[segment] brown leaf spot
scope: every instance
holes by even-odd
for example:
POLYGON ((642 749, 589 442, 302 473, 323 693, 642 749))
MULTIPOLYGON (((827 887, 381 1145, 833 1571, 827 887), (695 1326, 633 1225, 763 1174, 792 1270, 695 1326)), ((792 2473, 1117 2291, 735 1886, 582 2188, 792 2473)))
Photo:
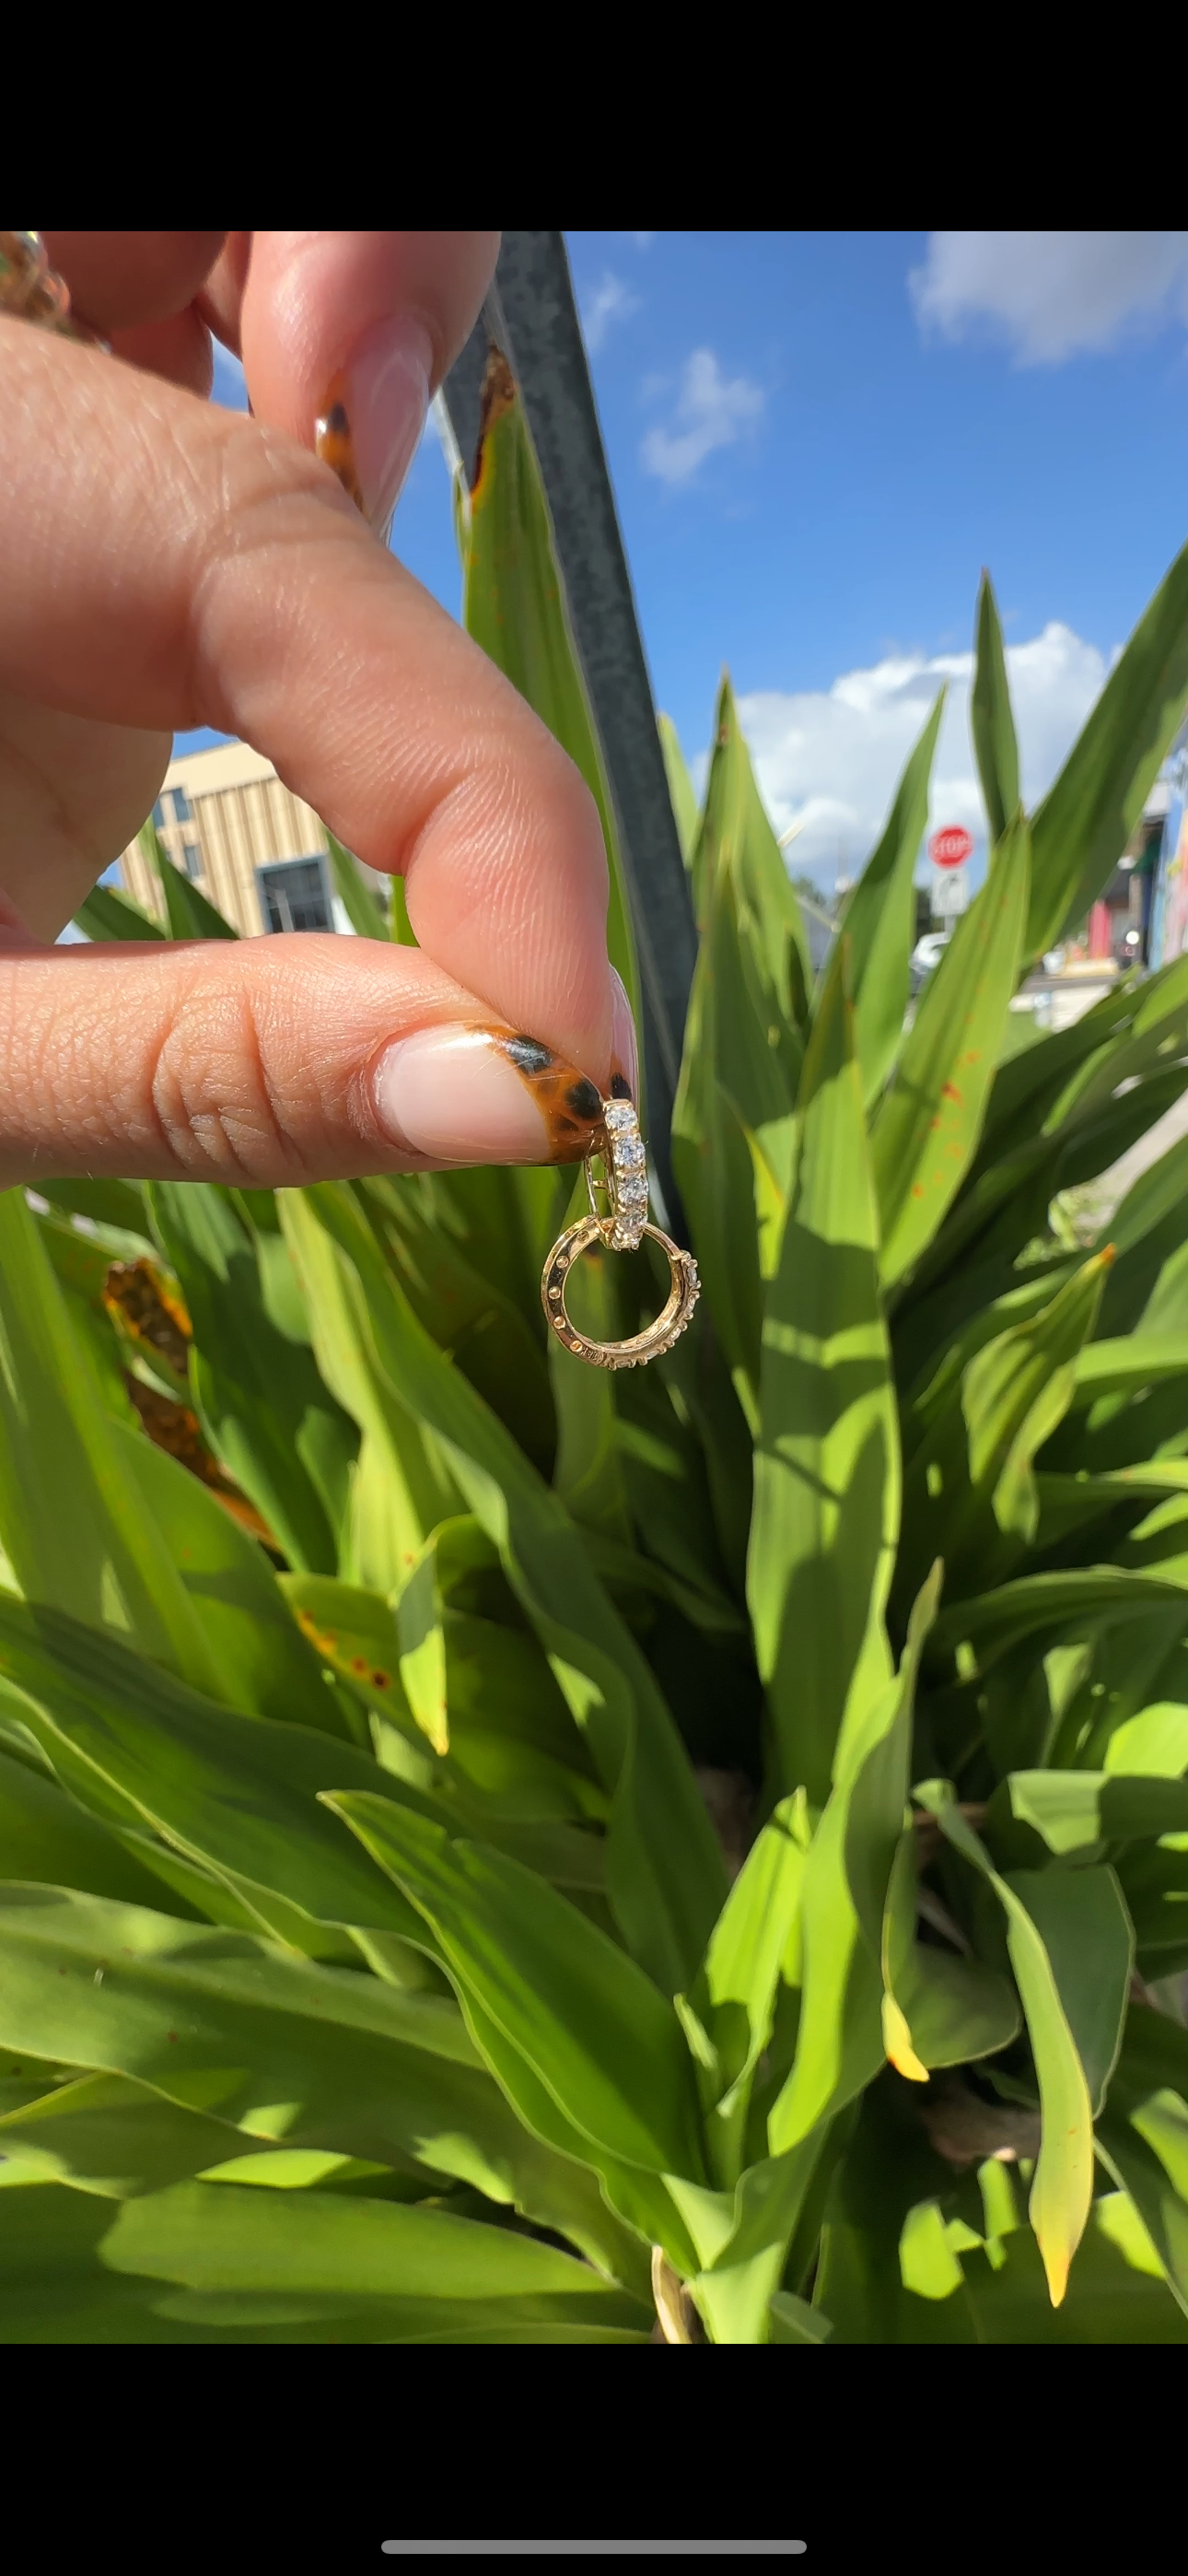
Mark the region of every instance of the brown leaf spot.
POLYGON ((477 499, 487 457, 488 440, 500 418, 515 408, 516 386, 509 364, 500 350, 490 347, 481 393, 480 426, 477 454, 469 478, 472 499, 477 499))

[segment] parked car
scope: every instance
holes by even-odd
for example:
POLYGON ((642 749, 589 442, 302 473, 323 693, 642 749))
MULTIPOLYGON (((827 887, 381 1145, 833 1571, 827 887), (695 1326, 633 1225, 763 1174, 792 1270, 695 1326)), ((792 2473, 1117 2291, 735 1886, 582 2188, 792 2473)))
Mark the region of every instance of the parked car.
POLYGON ((921 937, 912 953, 910 964, 911 991, 913 996, 919 992, 923 984, 939 962, 940 957, 950 940, 952 933, 930 933, 921 937))

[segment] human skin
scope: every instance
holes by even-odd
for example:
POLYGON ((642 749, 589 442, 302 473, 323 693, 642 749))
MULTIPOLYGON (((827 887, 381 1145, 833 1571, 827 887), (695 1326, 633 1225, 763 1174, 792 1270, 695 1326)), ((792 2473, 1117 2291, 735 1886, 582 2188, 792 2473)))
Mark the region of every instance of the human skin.
POLYGON ((0 1185, 81 1174, 213 1179, 261 1187, 469 1161, 575 1159, 591 1142, 591 1094, 635 1087, 634 1031, 605 949, 606 863, 595 807, 576 770, 515 691, 388 551, 382 535, 431 397, 475 322, 497 253, 497 234, 47 234, 42 238, 80 316, 110 347, 81 345, 0 314, 4 470, 0 492, 0 1185), (205 725, 248 741, 369 867, 402 874, 418 948, 308 934, 209 943, 53 945, 98 875, 130 840, 155 801, 177 731, 205 725), (213 332, 244 359, 252 417, 210 404, 213 332), (332 398, 350 413, 354 501, 314 447, 332 398))

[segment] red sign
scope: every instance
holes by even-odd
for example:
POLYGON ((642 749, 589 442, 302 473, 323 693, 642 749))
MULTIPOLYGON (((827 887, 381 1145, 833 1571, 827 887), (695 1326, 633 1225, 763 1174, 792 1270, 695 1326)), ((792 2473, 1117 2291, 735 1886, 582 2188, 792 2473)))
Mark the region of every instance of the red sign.
POLYGON ((929 856, 934 864, 942 869, 960 866, 968 860, 974 848, 973 836, 962 826, 948 826, 935 831, 928 844, 929 856))

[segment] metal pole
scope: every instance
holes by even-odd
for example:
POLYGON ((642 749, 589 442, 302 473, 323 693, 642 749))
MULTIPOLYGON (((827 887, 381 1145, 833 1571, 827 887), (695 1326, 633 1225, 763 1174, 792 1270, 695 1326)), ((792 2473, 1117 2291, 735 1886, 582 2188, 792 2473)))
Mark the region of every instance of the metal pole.
POLYGON ((544 483, 571 628, 601 745, 639 956, 650 1148, 671 1228, 683 1236, 683 1223, 671 1172, 669 1136, 696 950, 694 915, 668 788, 649 677, 562 235, 558 232, 505 232, 497 275, 484 315, 442 390, 463 465, 472 475, 478 442, 481 384, 490 342, 499 345, 516 379, 544 483))

